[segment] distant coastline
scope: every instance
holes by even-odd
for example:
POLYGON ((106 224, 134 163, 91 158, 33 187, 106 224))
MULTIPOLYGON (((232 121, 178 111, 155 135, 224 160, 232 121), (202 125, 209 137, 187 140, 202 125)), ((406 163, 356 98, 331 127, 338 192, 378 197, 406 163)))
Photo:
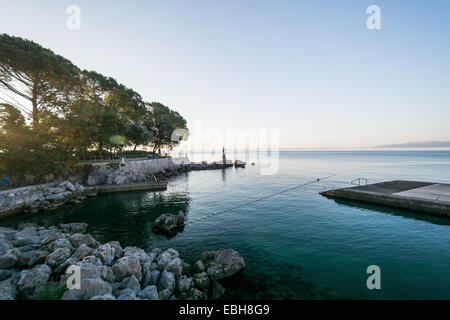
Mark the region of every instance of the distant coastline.
POLYGON ((376 146, 373 148, 450 148, 450 141, 428 141, 424 142, 413 142, 398 144, 382 145, 376 146))

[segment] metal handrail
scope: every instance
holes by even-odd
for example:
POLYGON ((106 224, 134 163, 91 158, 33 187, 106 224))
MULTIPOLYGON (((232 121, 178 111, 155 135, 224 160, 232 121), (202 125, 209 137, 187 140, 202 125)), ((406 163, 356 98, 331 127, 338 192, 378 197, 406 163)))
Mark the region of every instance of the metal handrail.
POLYGON ((368 183, 368 179, 364 178, 358 178, 352 181, 351 182, 352 185, 358 185, 356 186, 367 185, 368 183), (364 182, 364 184, 361 183, 364 182))

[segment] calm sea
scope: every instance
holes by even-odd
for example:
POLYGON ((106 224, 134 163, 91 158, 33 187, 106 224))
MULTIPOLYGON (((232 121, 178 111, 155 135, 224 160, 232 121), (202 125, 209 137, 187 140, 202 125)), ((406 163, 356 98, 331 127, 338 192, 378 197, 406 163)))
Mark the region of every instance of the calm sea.
POLYGON ((225 283, 229 298, 288 299, 450 299, 450 219, 430 217, 417 213, 348 201, 330 200, 319 195, 319 191, 346 186, 355 178, 367 178, 370 183, 400 179, 450 183, 450 150, 337 150, 287 151, 279 153, 278 173, 272 175, 262 175, 263 164, 258 163, 257 154, 246 155, 257 165, 241 169, 192 172, 171 180, 167 191, 158 193, 139 192, 102 196, 74 206, 67 206, 60 210, 27 217, 0 221, 0 225, 11 226, 29 220, 45 225, 73 222, 87 222, 91 233, 101 241, 119 240, 123 246, 134 245, 144 248, 176 248, 187 262, 195 262, 203 251, 224 248, 234 248, 240 252, 247 264, 245 271, 225 283), (286 193, 264 201, 188 225, 183 232, 170 239, 151 233, 152 221, 162 213, 186 212, 188 221, 331 174, 352 169, 357 170, 286 193), (366 286, 368 265, 378 265, 381 269, 381 290, 368 290, 366 286))

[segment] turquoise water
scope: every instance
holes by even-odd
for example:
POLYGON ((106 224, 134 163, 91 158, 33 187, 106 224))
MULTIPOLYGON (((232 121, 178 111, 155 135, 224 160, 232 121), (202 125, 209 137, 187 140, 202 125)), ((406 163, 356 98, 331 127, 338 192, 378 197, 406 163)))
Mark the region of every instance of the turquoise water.
MULTIPOLYGON (((425 216, 421 214, 347 201, 333 201, 317 194, 324 190, 348 186, 350 181, 360 177, 369 179, 369 183, 400 179, 450 183, 450 151, 389 151, 371 150, 345 151, 305 151, 279 152, 279 172, 274 175, 261 175, 261 164, 241 169, 192 172, 171 180, 167 191, 158 193, 139 192, 102 196, 74 206, 67 206, 57 211, 2 221, 0 225, 14 225, 30 220, 46 225, 68 222, 87 222, 91 233, 101 241, 118 240, 125 246, 177 248, 187 262, 194 262, 203 251, 227 247, 237 249, 246 260, 247 266, 244 272, 226 282, 230 298, 295 299, 337 298, 376 299, 450 299, 450 219, 425 216), (160 213, 184 211, 189 221, 229 207, 334 173, 351 169, 357 170, 245 207, 188 225, 183 232, 170 239, 151 233, 151 224, 160 213), (366 286, 366 267, 377 264, 381 269, 381 290, 369 291, 366 286)), ((250 154, 250 161, 256 161, 255 154, 250 154)))

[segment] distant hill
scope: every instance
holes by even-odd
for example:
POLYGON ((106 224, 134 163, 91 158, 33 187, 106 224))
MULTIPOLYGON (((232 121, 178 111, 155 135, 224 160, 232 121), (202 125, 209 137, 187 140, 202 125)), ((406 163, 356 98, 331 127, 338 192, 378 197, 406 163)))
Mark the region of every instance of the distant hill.
POLYGON ((450 146, 450 141, 427 141, 425 142, 412 142, 400 144, 382 145, 377 146, 374 148, 449 148, 450 146))

